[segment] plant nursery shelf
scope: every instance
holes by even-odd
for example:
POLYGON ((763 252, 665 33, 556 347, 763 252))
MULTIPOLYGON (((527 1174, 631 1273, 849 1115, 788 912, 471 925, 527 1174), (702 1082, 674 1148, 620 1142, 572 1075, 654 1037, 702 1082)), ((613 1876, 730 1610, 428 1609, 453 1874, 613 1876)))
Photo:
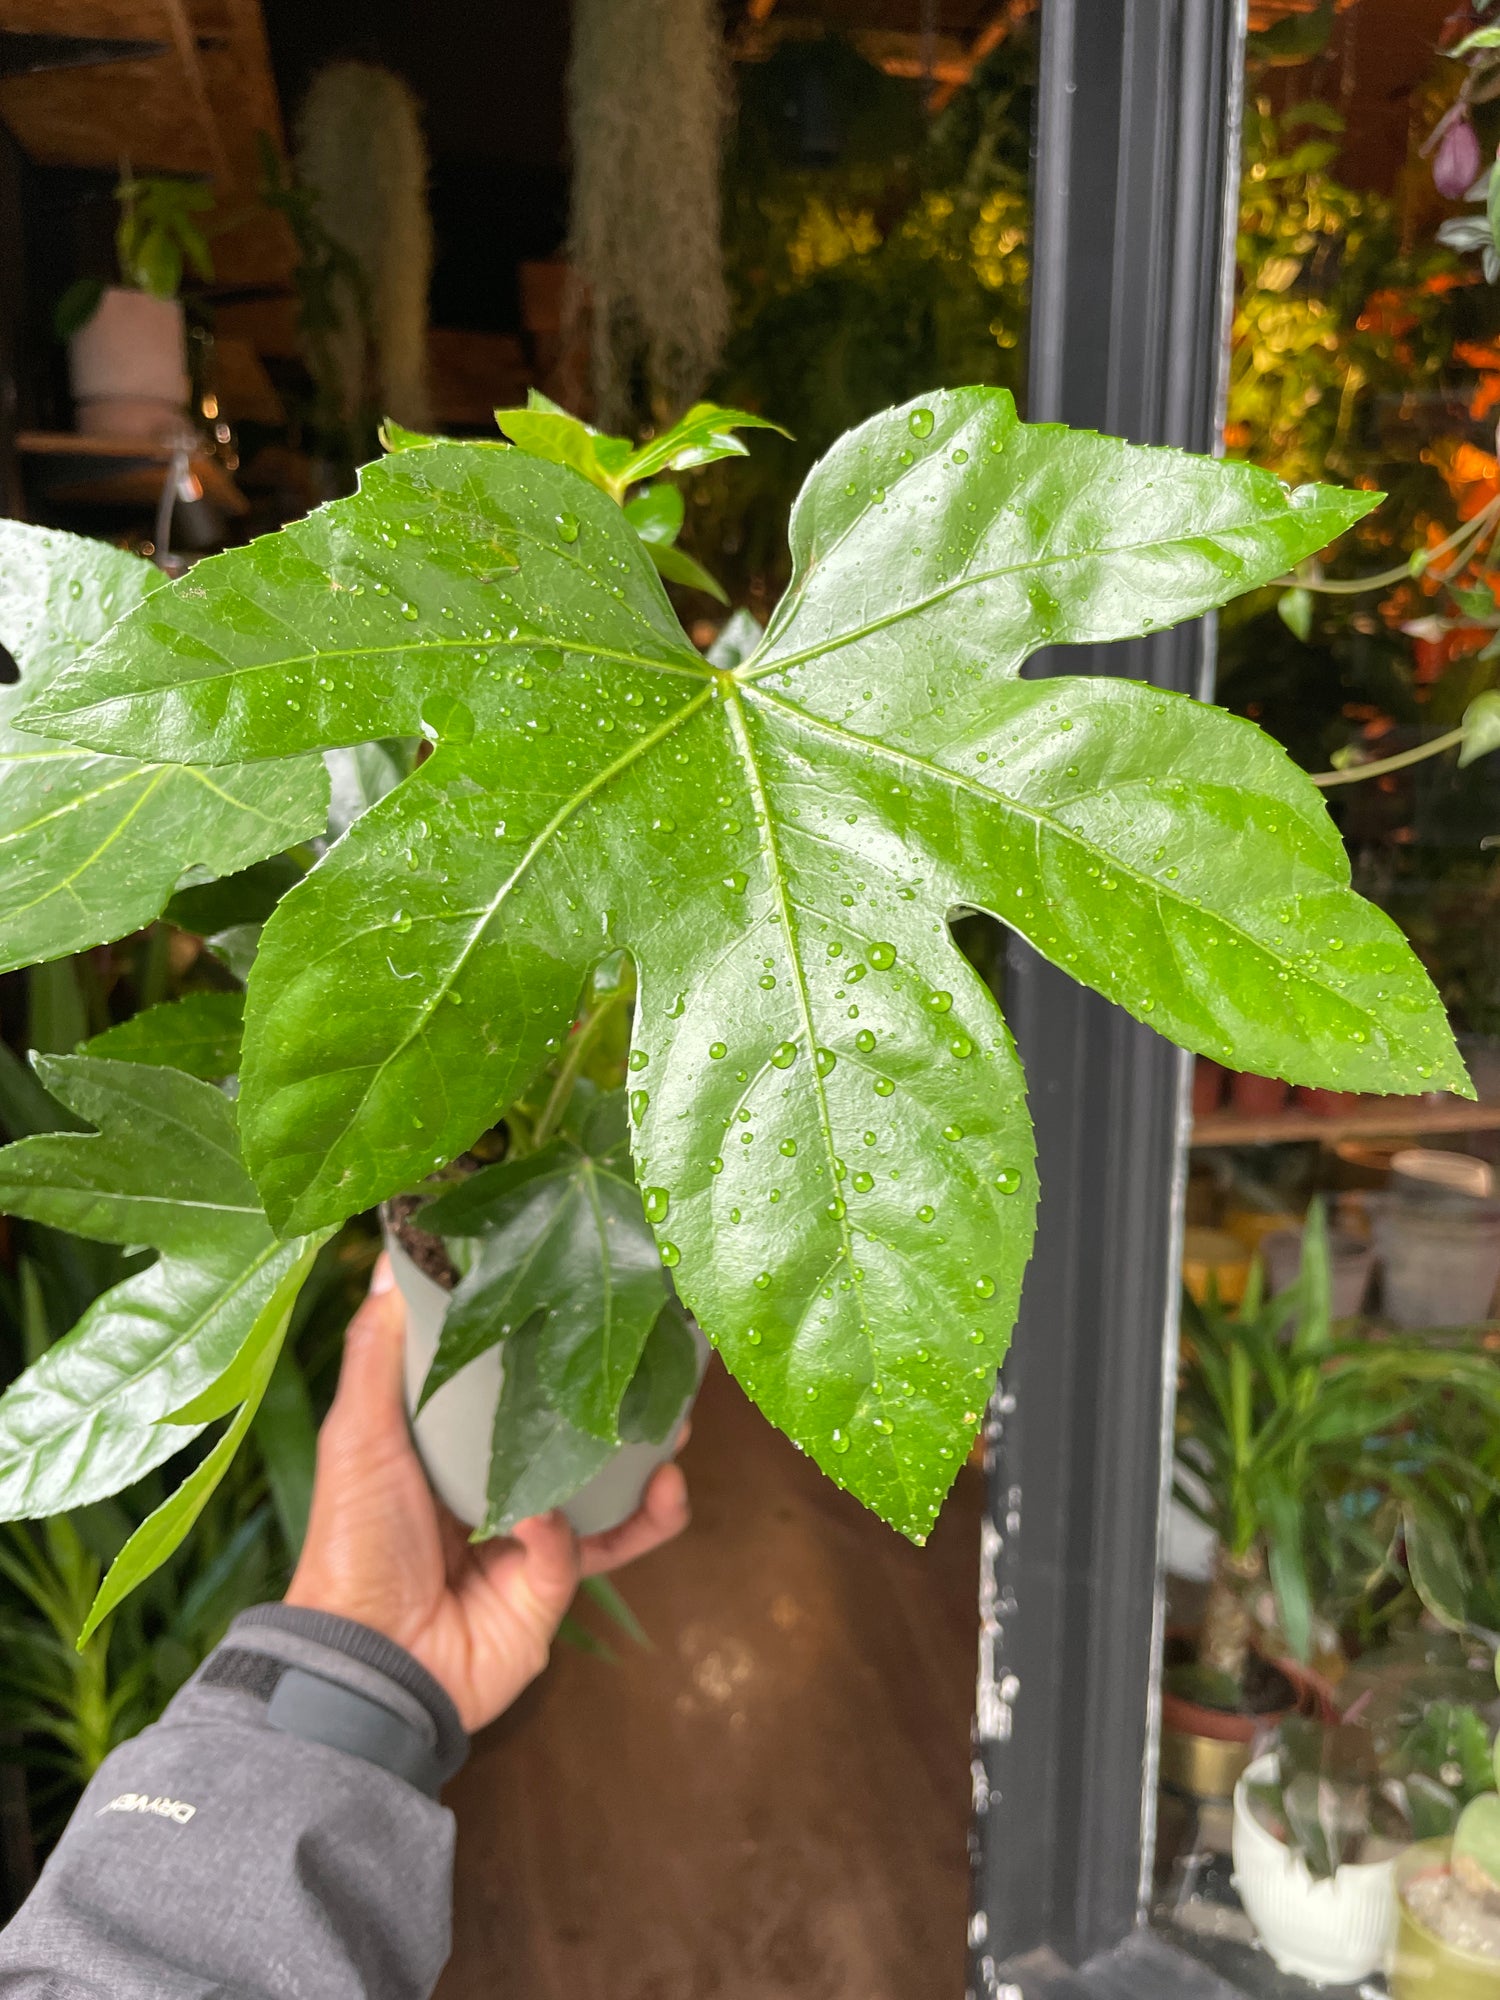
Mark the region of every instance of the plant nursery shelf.
MULTIPOLYGON (((172 447, 143 440, 25 431, 16 440, 23 455, 38 462, 38 496, 57 504, 155 506, 175 455, 172 447)), ((219 461, 206 452, 194 451, 188 455, 188 469, 203 495, 233 516, 247 512, 249 502, 219 461)))
POLYGON ((1193 1124, 1193 1147, 1278 1143, 1312 1140, 1335 1141, 1354 1138, 1390 1138, 1500 1130, 1500 1105, 1478 1104, 1447 1097, 1440 1099, 1371 1099, 1337 1115, 1321 1115, 1295 1109, 1254 1116, 1228 1108, 1199 1116, 1193 1124))

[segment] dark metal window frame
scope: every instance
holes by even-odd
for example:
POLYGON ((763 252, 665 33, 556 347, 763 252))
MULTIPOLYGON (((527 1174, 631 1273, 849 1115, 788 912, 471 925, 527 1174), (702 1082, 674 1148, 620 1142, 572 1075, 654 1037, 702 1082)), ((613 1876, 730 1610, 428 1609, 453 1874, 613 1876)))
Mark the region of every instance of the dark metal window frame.
MULTIPOLYGON (((970 2000, 1067 2000, 1090 1993, 1204 2000, 1229 1989, 1143 1927, 1152 1860, 1161 1614, 1160 1550, 1169 1477, 1182 1202, 1186 1175, 1188 1058, 1124 1014, 1078 987, 1017 940, 1007 955, 1005 999, 1027 1069, 1044 1198, 1014 1349, 988 1417, 989 1505, 982 1550, 980 1675, 976 1727, 970 2000)), ((1224 389, 1244 53, 1244 0, 1043 0, 1035 189, 1030 417, 1208 451, 1217 446, 1224 389)), ((1124 644, 1075 649, 1041 660, 1037 671, 1116 673, 1199 696, 1212 688, 1214 629, 1208 620, 1124 644)))

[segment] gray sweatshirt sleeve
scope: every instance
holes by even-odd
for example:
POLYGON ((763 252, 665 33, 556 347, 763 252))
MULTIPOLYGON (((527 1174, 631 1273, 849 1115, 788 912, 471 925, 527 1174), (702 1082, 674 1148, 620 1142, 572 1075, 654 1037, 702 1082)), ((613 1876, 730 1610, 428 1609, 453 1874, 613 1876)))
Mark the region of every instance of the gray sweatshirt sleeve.
POLYGON ((270 1604, 245 1613, 156 1724, 113 1751, 93 1779, 27 1902, 0 1936, 0 1996, 8 2000, 336 2000, 426 2000, 449 1951, 454 1820, 436 1796, 467 1753, 467 1740, 449 1696, 405 1651, 366 1627, 322 1613, 270 1604))

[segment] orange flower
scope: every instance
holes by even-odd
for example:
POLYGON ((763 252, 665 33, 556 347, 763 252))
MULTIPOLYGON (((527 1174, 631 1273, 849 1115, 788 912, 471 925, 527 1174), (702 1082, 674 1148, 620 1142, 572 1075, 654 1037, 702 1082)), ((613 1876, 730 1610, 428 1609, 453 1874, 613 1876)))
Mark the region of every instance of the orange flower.
POLYGON ((1356 323, 1358 330, 1363 332, 1398 336, 1411 331, 1418 325, 1417 317, 1406 304, 1404 294, 1394 288, 1385 288, 1371 293, 1356 323))

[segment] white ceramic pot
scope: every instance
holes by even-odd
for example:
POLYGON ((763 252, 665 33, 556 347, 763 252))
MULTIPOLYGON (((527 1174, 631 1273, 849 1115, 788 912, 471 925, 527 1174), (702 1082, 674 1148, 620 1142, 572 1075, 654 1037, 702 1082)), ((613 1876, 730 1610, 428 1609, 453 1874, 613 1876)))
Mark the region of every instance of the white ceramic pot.
POLYGON ((69 342, 69 371, 79 433, 171 442, 182 432, 190 390, 182 306, 178 300, 162 300, 140 291, 113 286, 103 293, 98 309, 69 342))
POLYGON ((1267 1951, 1280 1970, 1318 1984, 1352 1984, 1384 1968, 1394 1944, 1397 1916, 1394 1880, 1396 1859, 1340 1867, 1329 1881, 1317 1881, 1309 1873, 1301 1856, 1278 1841, 1254 1816, 1247 1797, 1247 1785, 1273 1779, 1277 1762, 1272 1754, 1255 1760, 1240 1781, 1234 1795, 1233 1858, 1235 1887, 1267 1951))
MULTIPOLYGON (((473 1527, 486 1513, 491 1434, 503 1379, 503 1342, 476 1357, 438 1390, 413 1420, 414 1437, 434 1490, 459 1519, 473 1527)), ((653 1471, 671 1458, 696 1392, 696 1386, 664 1444, 626 1443, 563 1508, 578 1534, 596 1533, 618 1525, 635 1511, 653 1471)), ((386 1244, 395 1278, 407 1306, 405 1382, 408 1409, 413 1411, 436 1350, 451 1294, 421 1270, 387 1228, 386 1244)), ((700 1383, 710 1348, 695 1327, 700 1383)))

